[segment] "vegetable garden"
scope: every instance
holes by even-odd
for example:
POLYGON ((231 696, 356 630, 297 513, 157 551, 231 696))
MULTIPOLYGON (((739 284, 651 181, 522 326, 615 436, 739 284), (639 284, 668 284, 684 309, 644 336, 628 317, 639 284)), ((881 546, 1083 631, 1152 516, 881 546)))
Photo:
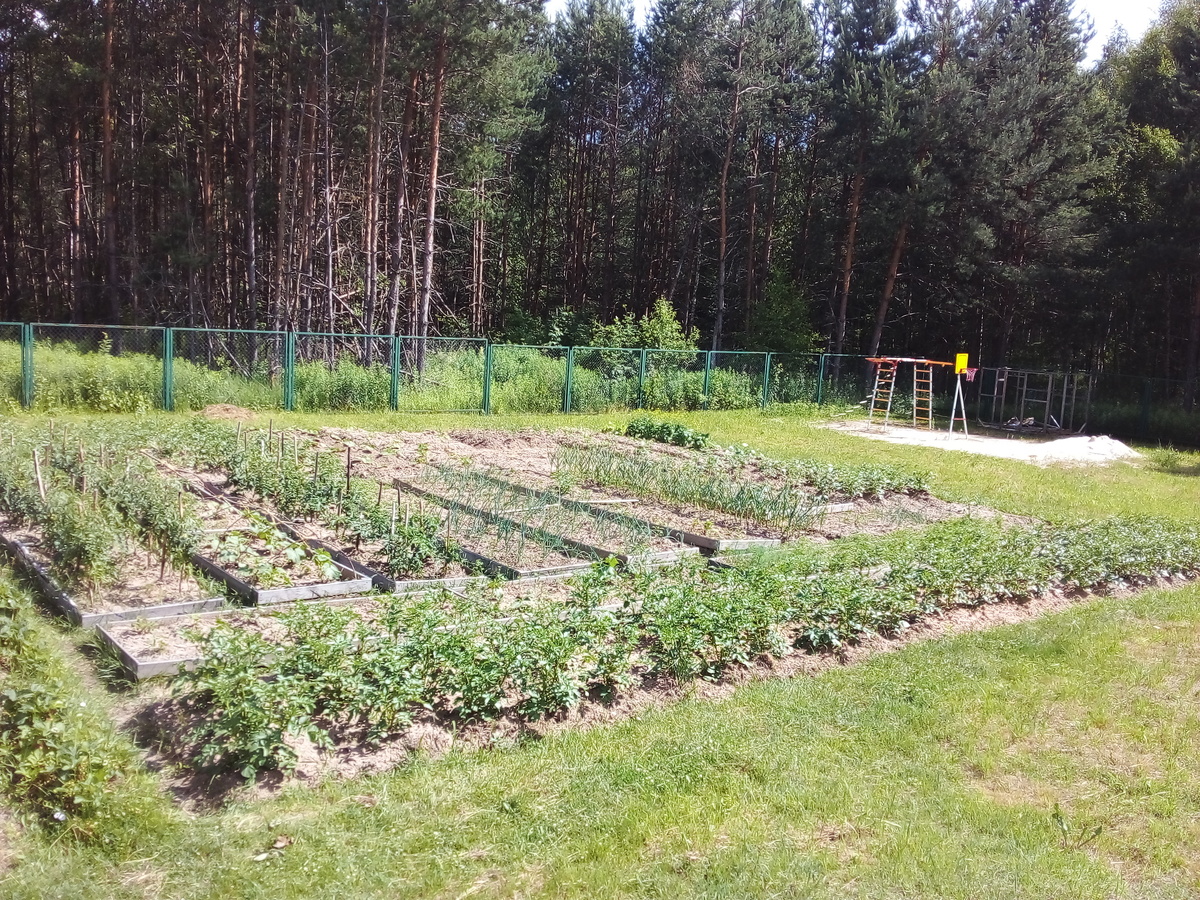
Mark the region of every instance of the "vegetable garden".
POLYGON ((157 738, 189 766, 231 769, 246 776, 295 765, 298 741, 322 748, 399 741, 414 725, 456 730, 501 721, 517 726, 611 700, 626 691, 709 678, 797 653, 833 652, 872 635, 894 635, 945 610, 1056 593, 1105 590, 1200 572, 1200 529, 1150 518, 1050 524, 938 500, 922 473, 885 466, 773 460, 744 446, 720 447, 700 432, 642 417, 619 434, 561 431, 379 433, 330 428, 313 431, 251 428, 199 418, 76 427, 52 422, 15 424, 0 450, 0 527, 6 552, 75 623, 95 628, 102 661, 132 679, 173 678, 172 701, 159 710, 157 738))

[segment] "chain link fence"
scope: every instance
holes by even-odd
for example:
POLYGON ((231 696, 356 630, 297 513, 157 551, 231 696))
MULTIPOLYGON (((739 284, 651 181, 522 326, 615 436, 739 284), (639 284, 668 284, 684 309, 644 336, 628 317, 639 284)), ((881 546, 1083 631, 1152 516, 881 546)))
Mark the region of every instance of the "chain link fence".
POLYGON ((164 377, 163 355, 164 329, 153 327, 32 324, 29 328, 32 370, 32 395, 26 402, 34 409, 84 408, 107 412, 141 412, 163 407, 164 377))
POLYGON ((0 322, 0 408, 14 409, 23 404, 23 377, 24 367, 22 363, 25 327, 23 323, 0 322))
POLYGON ((282 332, 223 329, 203 329, 171 328, 171 397, 165 408, 196 410, 212 405, 225 404, 254 409, 276 409, 285 406, 285 354, 288 335, 282 332))

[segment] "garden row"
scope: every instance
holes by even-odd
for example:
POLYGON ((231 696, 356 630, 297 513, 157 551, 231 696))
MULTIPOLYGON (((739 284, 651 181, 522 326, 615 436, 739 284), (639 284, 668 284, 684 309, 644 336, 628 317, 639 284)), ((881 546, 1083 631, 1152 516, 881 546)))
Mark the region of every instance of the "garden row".
POLYGON ((720 569, 684 562, 649 574, 600 565, 545 594, 515 591, 442 592, 377 599, 371 606, 305 604, 251 614, 252 622, 222 619, 152 623, 146 641, 158 627, 191 642, 200 664, 179 685, 187 726, 174 730, 199 752, 199 764, 235 768, 246 774, 293 764, 295 741, 302 736, 318 745, 376 740, 403 732, 417 716, 432 717, 445 728, 494 719, 533 720, 611 697, 625 688, 720 676, 729 667, 799 652, 824 651, 876 634, 892 635, 944 609, 1039 596, 1049 591, 1104 590, 1200 573, 1200 529, 1151 519, 1010 527, 974 518, 896 535, 881 542, 850 541, 821 551, 799 548, 748 557, 720 569))

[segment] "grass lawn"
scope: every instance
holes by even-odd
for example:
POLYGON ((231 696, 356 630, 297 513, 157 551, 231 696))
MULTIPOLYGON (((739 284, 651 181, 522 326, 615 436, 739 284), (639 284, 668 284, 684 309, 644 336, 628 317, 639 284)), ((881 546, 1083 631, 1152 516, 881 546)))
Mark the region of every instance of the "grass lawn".
MULTIPOLYGON (((313 787, 292 786, 275 798, 238 801, 212 814, 183 813, 162 796, 138 804, 111 844, 81 845, 0 817, 0 896, 16 898, 223 897, 868 897, 1193 897, 1200 891, 1200 715, 1200 586, 1097 601, 1032 622, 923 643, 817 676, 744 685, 720 700, 686 700, 615 725, 492 750, 418 760, 389 774, 313 787)), ((1039 469, 1022 463, 873 442, 815 427, 810 419, 713 412, 679 417, 723 443, 746 443, 773 455, 898 464, 931 471, 937 495, 1055 519, 1140 512, 1195 519, 1200 479, 1123 464, 1100 470, 1039 469)), ((479 417, 275 416, 286 425, 338 424, 387 430, 479 426, 479 417)), ((44 642, 71 666, 73 635, 38 622, 44 642)), ((75 688, 80 701, 103 708, 115 700, 82 677, 75 688)), ((563 424, 563 418, 497 419, 494 425, 563 424)), ((568 423, 598 428, 610 417, 571 417, 568 423)))

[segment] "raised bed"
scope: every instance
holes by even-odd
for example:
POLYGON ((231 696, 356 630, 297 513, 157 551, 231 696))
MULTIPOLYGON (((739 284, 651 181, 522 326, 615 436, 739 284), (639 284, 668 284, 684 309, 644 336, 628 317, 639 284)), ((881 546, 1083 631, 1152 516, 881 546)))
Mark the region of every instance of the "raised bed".
MULTIPOLYGON (((141 680, 193 670, 203 659, 189 639, 179 637, 182 631, 191 627, 203 632, 223 619, 268 631, 262 626, 287 607, 282 606, 236 609, 178 615, 140 622, 136 620, 111 621, 96 628, 98 641, 112 652, 131 679, 141 680)), ((563 574, 506 582, 496 590, 497 612, 511 610, 528 597, 567 596, 571 592, 563 574)), ((359 606, 364 613, 379 608, 386 599, 378 595, 342 597, 318 601, 323 606, 359 606)))
MULTIPOLYGON (((658 565, 664 564, 698 553, 697 548, 693 546, 657 551, 653 550, 631 553, 598 547, 568 536, 550 532, 539 528, 528 528, 530 533, 552 544, 560 544, 566 549, 583 555, 593 561, 613 557, 625 564, 658 565)), ((508 517, 486 511, 442 496, 437 493, 397 478, 393 484, 399 488, 461 510, 469 515, 503 526, 522 528, 523 524, 508 517)), ((645 522, 580 503, 569 502, 562 504, 590 513, 611 516, 615 519, 624 519, 641 528, 646 528, 660 537, 678 540, 672 535, 667 534, 666 530, 645 522)), ((538 492, 505 482, 506 486, 525 496, 543 498, 538 492)), ((554 503, 563 503, 559 498, 554 498, 554 503)))
POLYGON ((0 532, 0 551, 11 560, 15 568, 35 584, 44 600, 74 625, 86 628, 92 628, 106 623, 124 620, 164 618, 191 613, 221 610, 228 606, 224 597, 212 597, 178 602, 100 611, 88 611, 86 603, 80 603, 51 573, 47 565, 42 561, 18 538, 0 532))
MULTIPOLYGON (((178 639, 178 632, 186 628, 196 628, 200 631, 222 619, 249 622, 278 613, 282 608, 246 609, 240 610, 226 610, 148 620, 144 623, 128 620, 109 622, 96 628, 96 634, 100 643, 108 648, 120 661, 126 673, 136 681, 164 675, 176 675, 183 671, 193 670, 204 658, 197 652, 189 652, 187 648, 195 646, 189 641, 178 639), (171 632, 172 642, 162 641, 158 647, 154 638, 150 637, 156 629, 171 632)), ((379 599, 372 597, 341 597, 322 601, 323 605, 335 606, 380 603, 379 599)))
POLYGON ((220 565, 198 553, 192 554, 192 562, 210 577, 224 584, 231 590, 256 605, 266 605, 304 600, 342 596, 370 591, 374 585, 374 574, 343 555, 338 551, 312 539, 302 539, 311 550, 323 550, 330 553, 333 563, 344 576, 336 581, 274 587, 256 587, 220 565))

